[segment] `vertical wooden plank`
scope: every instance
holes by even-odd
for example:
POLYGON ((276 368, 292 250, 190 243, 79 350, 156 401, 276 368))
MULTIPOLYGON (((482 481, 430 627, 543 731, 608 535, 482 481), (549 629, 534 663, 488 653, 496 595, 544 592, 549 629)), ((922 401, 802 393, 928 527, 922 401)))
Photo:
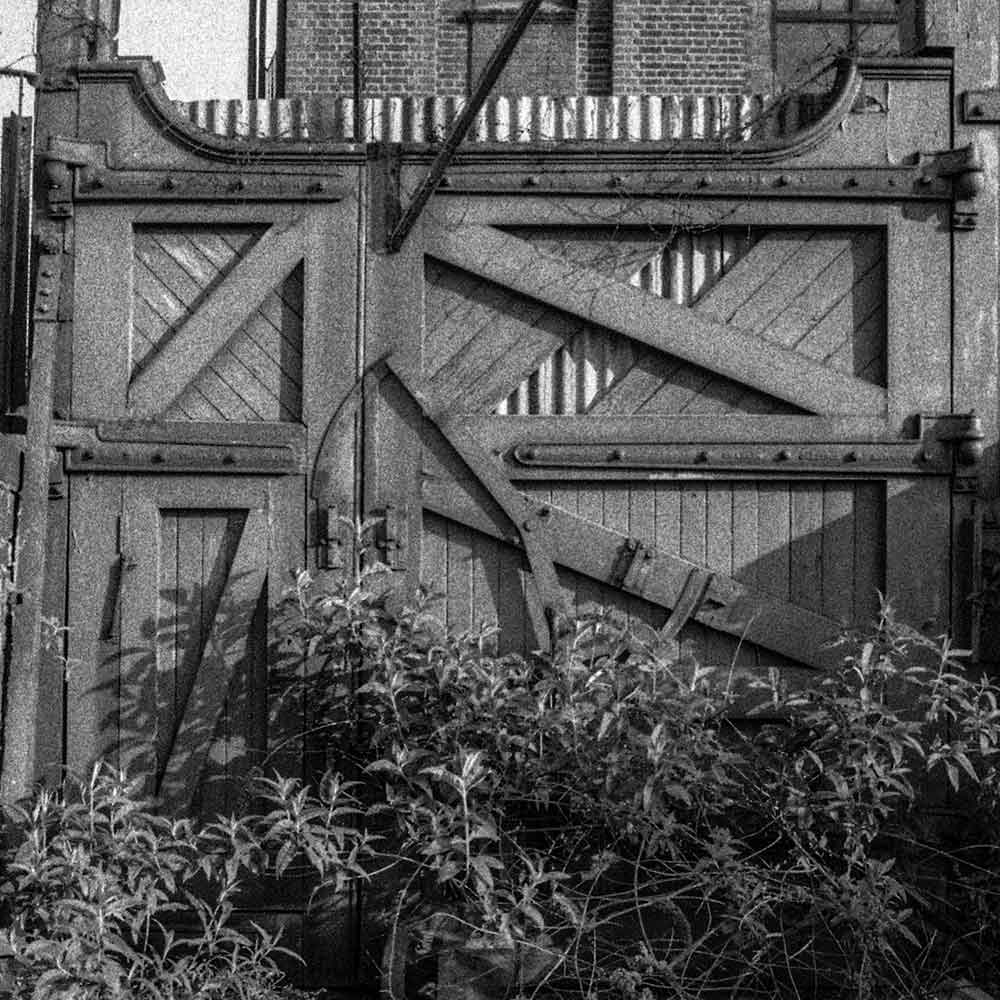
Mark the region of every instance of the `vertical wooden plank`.
MULTIPOLYGON (((226 680, 226 692, 220 703, 217 717, 211 720, 206 712, 199 734, 209 745, 199 782, 197 809, 204 819, 212 819, 225 811, 229 741, 233 736, 230 714, 231 696, 240 674, 245 671, 245 650, 243 655, 227 656, 226 646, 242 639, 247 642, 252 612, 246 607, 233 605, 226 598, 230 588, 238 582, 233 561, 247 522, 242 512, 223 510, 203 513, 202 519, 201 568, 198 582, 202 593, 200 631, 207 638, 215 631, 220 652, 226 656, 230 673, 226 680), (246 634, 240 637, 236 628, 246 628, 246 634)), ((199 664, 193 690, 184 706, 188 709, 192 697, 201 700, 203 662, 199 664)), ((244 596, 243 604, 252 601, 255 607, 259 595, 251 592, 244 596)), ((262 545, 256 555, 259 560, 266 560, 266 547, 262 545)), ((206 656, 212 652, 206 647, 206 656)))
POLYGON ((942 205, 913 217, 901 207, 890 212, 887 243, 888 313, 887 372, 889 399, 889 420, 894 429, 901 429, 902 422, 915 413, 949 412, 951 408, 951 345, 950 206, 942 205))
MULTIPOLYGON (((39 713, 36 721, 37 763, 40 778, 55 786, 61 780, 65 749, 63 745, 64 719, 64 688, 66 676, 73 669, 66 661, 67 637, 62 629, 66 622, 67 558, 69 505, 66 493, 67 485, 64 481, 49 493, 47 553, 42 600, 43 614, 48 621, 55 624, 55 629, 42 644, 39 659, 39 713)), ((61 462, 61 456, 55 460, 61 462)))
MULTIPOLYGON (((574 484, 563 486, 553 482, 550 497, 553 505, 574 514, 579 514, 579 491, 574 484)), ((569 611, 577 618, 581 616, 580 599, 576 580, 571 585, 564 588, 564 600, 569 611)), ((530 624, 525 626, 530 629, 530 624)))
MULTIPOLYGON (((579 577, 577 587, 577 613, 581 616, 604 613, 609 596, 607 588, 585 577, 579 577)), ((577 513, 584 518, 598 524, 604 524, 604 499, 601 484, 578 483, 577 513)))
MULTIPOLYGON (((629 488, 629 534, 634 538, 642 540, 645 545, 656 548, 656 497, 655 488, 652 483, 634 482, 629 488)), ((632 599, 629 605, 630 618, 634 621, 640 621, 655 627, 661 627, 665 618, 665 614, 641 599, 632 599)))
MULTIPOLYGON (((953 148, 974 147, 982 167, 982 188, 975 198, 976 228, 970 231, 952 231, 950 237, 953 270, 951 286, 953 353, 953 398, 951 410, 964 413, 974 409, 981 417, 986 438, 978 495, 994 501, 1000 492, 1000 456, 996 447, 1000 417, 997 396, 1000 383, 998 339, 998 301, 995 277, 1000 265, 1000 232, 998 228, 998 194, 1000 190, 1000 137, 994 124, 963 122, 960 115, 953 118, 950 142, 953 148)), ((928 9, 928 31, 933 17, 945 18, 949 10, 959 43, 955 50, 953 92, 996 87, 1000 78, 997 49, 998 0, 962 0, 954 5, 937 0, 928 9)), ((945 271, 944 257, 937 267, 945 271)))
POLYGON ((176 515, 178 524, 176 567, 177 593, 172 612, 174 619, 174 665, 175 675, 173 681, 174 703, 169 725, 169 742, 172 746, 184 707, 191 695, 198 673, 200 652, 204 644, 205 614, 205 595, 203 583, 204 511, 177 509, 176 515))
POLYGON ((951 526, 950 481, 943 477, 917 479, 891 479, 887 487, 886 510, 886 581, 887 595, 901 620, 935 634, 942 632, 950 621, 950 558, 951 526))
POLYGON ((854 500, 854 545, 853 620, 866 625, 874 621, 879 609, 879 592, 884 594, 886 590, 885 565, 886 523, 886 485, 882 482, 858 482, 855 487, 854 500))
POLYGON ((176 681, 178 666, 177 624, 180 594, 184 582, 178 576, 178 535, 180 519, 176 510, 163 510, 160 517, 160 582, 157 615, 156 641, 158 648, 157 658, 156 709, 157 718, 156 741, 157 778, 161 780, 169 752, 176 720, 176 681))
MULTIPOLYGON (((234 673, 248 652, 252 622, 263 584, 268 574, 269 537, 267 509, 254 508, 249 510, 242 525, 235 554, 229 558, 230 537, 235 536, 241 519, 234 518, 223 529, 217 517, 207 518, 212 538, 203 551, 209 552, 212 568, 208 586, 213 587, 221 576, 226 584, 218 601, 203 601, 203 622, 210 622, 204 635, 204 652, 198 664, 197 674, 182 710, 161 786, 161 793, 167 805, 186 813, 198 799, 196 793, 201 782, 213 772, 205 767, 213 750, 212 741, 234 673)), ((203 811, 211 810, 219 799, 217 792, 208 780, 201 789, 200 805, 203 811)))
POLYGON ((75 218, 76 238, 73 326, 74 330, 72 398, 73 419, 114 419, 125 415, 130 363, 130 343, 132 335, 132 207, 125 205, 88 205, 78 207, 75 218))
MULTIPOLYGON (((702 566, 706 563, 707 494, 705 483, 687 482, 681 486, 680 507, 680 526, 679 549, 682 557, 702 566)), ((707 636, 704 629, 696 626, 685 629, 682 633, 682 648, 686 655, 693 657, 697 662, 705 664, 708 653, 707 636)))
POLYGON ((473 627, 477 629, 487 626, 495 626, 498 620, 497 596, 499 588, 499 553, 500 543, 478 532, 473 532, 471 541, 472 597, 471 615, 473 627))
MULTIPOLYGON (((447 523, 438 515, 427 512, 423 516, 423 528, 421 544, 421 562, 424 582, 431 588, 432 592, 443 597, 447 594, 447 580, 448 568, 447 523)), ((447 608, 444 603, 440 609, 442 619, 447 620, 447 608)))
MULTIPOLYGON (((251 643, 265 641, 270 645, 264 650, 252 649, 254 706, 251 722, 255 736, 254 757, 266 755, 267 766, 289 774, 303 774, 304 733, 307 728, 305 706, 284 700, 273 706, 268 700, 267 673, 274 665, 271 661, 277 651, 275 633, 269 616, 277 608, 294 573, 306 564, 306 541, 304 518, 306 481, 304 477, 288 476, 267 483, 267 560, 266 606, 267 618, 263 637, 258 634, 259 622, 251 633, 251 643), (261 709, 266 710, 266 718, 260 718, 261 709)), ((282 662, 283 669, 289 667, 288 662, 282 662)))
POLYGON ((855 578, 854 555, 855 516, 854 511, 855 484, 826 483, 823 488, 822 537, 822 603, 820 609, 824 615, 847 624, 853 624, 855 578))
POLYGON ((765 592, 783 600, 789 600, 790 530, 790 500, 788 484, 779 482, 764 482, 759 486, 758 501, 758 559, 756 567, 758 586, 765 592))
MULTIPOLYGON (((632 535, 630 521, 629 488, 627 484, 605 483, 603 491, 603 520, 604 526, 625 536, 632 535)), ((612 607, 628 621, 631 622, 633 613, 641 602, 631 596, 617 593, 607 587, 602 596, 603 604, 612 607)))
POLYGON ((68 574, 72 584, 67 595, 68 656, 73 665, 66 679, 66 766, 71 774, 85 776, 95 761, 103 757, 116 761, 120 639, 121 589, 125 586, 119 554, 119 521, 122 511, 122 479, 111 476, 73 476, 69 481, 71 509, 68 574))
MULTIPOLYGON (((750 481, 733 482, 732 552, 733 574, 736 580, 753 589, 757 589, 758 557, 758 484, 750 481)), ((737 658, 737 666, 742 669, 751 669, 757 665, 757 653, 755 648, 741 644, 737 658)))
MULTIPOLYGON (((710 571, 729 576, 733 571, 733 482, 718 481, 706 484, 706 519, 705 564, 710 571)), ((709 632, 706 638, 706 654, 709 664, 718 667, 729 667, 736 649, 731 639, 720 634, 709 632)))
MULTIPOLYGON (((346 400, 360 374, 361 361, 358 355, 358 325, 363 289, 358 264, 360 253, 358 225, 359 218, 358 199, 353 195, 336 204, 310 206, 303 223, 306 242, 302 275, 302 420, 307 429, 307 468, 314 469, 324 438, 342 402, 346 400)), ((356 483, 361 470, 356 467, 357 425, 351 418, 336 427, 336 433, 347 439, 329 454, 335 468, 317 470, 326 481, 339 487, 336 501, 340 514, 354 520, 356 483)), ((310 516, 310 563, 314 563, 319 540, 314 510, 310 516)))
POLYGON ((447 621, 449 628, 455 631, 466 631, 471 627, 472 597, 472 546, 471 529, 453 522, 448 522, 447 603, 447 621))
POLYGON ((118 764, 135 776, 142 776, 147 794, 154 793, 156 769, 157 696, 156 685, 158 672, 157 611, 159 606, 160 554, 159 510, 148 479, 134 478, 125 482, 122 519, 122 556, 124 572, 120 596, 121 618, 121 653, 119 661, 119 707, 117 733, 118 764))
POLYGON ((815 482, 793 483, 790 489, 791 510, 790 519, 791 532, 790 545, 790 600, 795 604, 818 612, 822 608, 823 528, 823 506, 822 485, 815 482))

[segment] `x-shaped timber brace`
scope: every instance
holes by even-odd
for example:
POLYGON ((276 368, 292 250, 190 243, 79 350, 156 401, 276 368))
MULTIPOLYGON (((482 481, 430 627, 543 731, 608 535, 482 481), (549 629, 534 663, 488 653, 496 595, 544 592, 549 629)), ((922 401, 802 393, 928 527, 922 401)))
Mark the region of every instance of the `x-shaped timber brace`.
MULTIPOLYGON (((839 633, 837 621, 754 590, 670 552, 660 551, 637 538, 628 538, 554 506, 537 503, 518 490, 479 440, 421 378, 413 376, 389 357, 373 364, 344 405, 333 427, 353 418, 362 394, 375 400, 382 382, 393 378, 411 397, 423 415, 462 460, 491 500, 500 508, 509 525, 502 526, 461 488, 444 481, 423 481, 422 508, 524 551, 533 581, 526 597, 533 627, 544 647, 551 649, 567 629, 570 618, 556 571, 558 565, 670 610, 670 614, 660 633, 667 639, 676 636, 687 621, 694 620, 711 629, 766 648, 818 670, 834 666, 837 653, 823 645, 839 633)), ((331 483, 320 480, 315 496, 321 504, 335 504, 331 483)), ((327 433, 327 442, 332 445, 339 435, 327 433)))

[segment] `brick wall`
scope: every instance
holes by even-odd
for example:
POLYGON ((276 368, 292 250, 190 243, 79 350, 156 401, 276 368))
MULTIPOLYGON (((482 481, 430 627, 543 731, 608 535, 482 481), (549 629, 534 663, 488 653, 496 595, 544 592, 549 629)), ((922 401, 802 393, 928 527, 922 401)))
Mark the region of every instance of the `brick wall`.
POLYGON ((687 93, 691 94, 736 93, 747 89, 750 73, 748 44, 751 8, 751 0, 618 0, 614 6, 614 40, 613 85, 617 93, 687 93))
MULTIPOLYGON (((496 87, 499 93, 733 93, 766 89, 770 78, 770 0, 577 0, 575 12, 550 4, 533 22, 511 67, 496 87)), ((473 80, 504 28, 504 20, 495 16, 498 0, 363 0, 360 6, 364 92, 370 96, 413 95, 462 95, 468 92, 470 72, 473 80)), ((352 3, 348 0, 288 0, 287 94, 291 95, 352 94, 354 85, 352 3)), ((516 0, 507 0, 502 6, 516 10, 516 0)))

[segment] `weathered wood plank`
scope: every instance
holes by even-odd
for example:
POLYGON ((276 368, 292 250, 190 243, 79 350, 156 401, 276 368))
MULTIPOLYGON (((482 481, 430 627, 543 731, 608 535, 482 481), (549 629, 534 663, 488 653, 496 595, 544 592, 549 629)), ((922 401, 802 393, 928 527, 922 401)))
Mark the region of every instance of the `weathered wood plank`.
POLYGON ((132 209, 126 205, 89 206, 78 214, 75 223, 75 273, 73 306, 72 411, 75 419, 100 419, 124 416, 130 364, 133 265, 132 230, 132 209), (108 281, 109 275, 115 275, 115 281, 108 281))
POLYGON ((885 410, 885 394, 878 388, 727 325, 707 319, 693 311, 536 250, 531 245, 485 227, 464 227, 455 230, 433 229, 428 234, 427 252, 458 267, 464 267, 563 311, 595 323, 791 403, 811 412, 879 415, 885 410))
POLYGON ((951 620, 950 581, 942 568, 948 565, 951 541, 950 481, 944 477, 921 480, 894 479, 887 482, 885 522, 886 595, 900 619, 937 635, 945 629, 951 620), (914 538, 914 531, 919 529, 919 543, 914 538))
MULTIPOLYGON (((760 592, 749 591, 730 577, 716 576, 711 580, 705 602, 695 616, 701 624, 767 648, 813 668, 827 668, 838 659, 821 645, 836 634, 838 625, 828 618, 760 592)), ((553 506, 545 528, 546 542, 559 564, 597 582, 613 580, 625 540, 624 536, 553 506)), ((677 602, 692 571, 699 570, 699 564, 675 554, 655 550, 642 595, 644 600, 669 608, 677 602)), ((424 483, 424 505, 443 516, 496 536, 496 525, 462 494, 453 491, 447 483, 424 483)))
POLYGON ((119 477, 101 476, 70 479, 71 517, 68 574, 74 585, 68 590, 68 654, 74 666, 66 678, 66 767, 71 774, 84 777, 99 758, 117 762, 117 732, 121 599, 122 588, 128 585, 120 558, 119 521, 122 511, 122 482, 119 477))
POLYGON ((939 206, 930 214, 920 213, 919 218, 902 211, 890 219, 887 241, 888 384, 890 421, 900 426, 912 414, 920 412, 949 412, 951 408, 951 369, 952 351, 951 328, 951 236, 947 206, 939 206))
POLYGON ((790 556, 790 600, 796 604, 818 612, 822 606, 823 499, 823 485, 815 480, 801 483, 793 483, 790 487, 791 519, 790 556))
POLYGON ((827 617, 853 625, 853 604, 854 592, 860 581, 856 580, 854 560, 855 498, 858 486, 866 484, 850 483, 844 484, 826 483, 823 490, 822 534, 822 605, 820 610, 827 617))
POLYGON ((120 591, 121 640, 118 670, 117 711, 107 720, 108 744, 114 747, 118 765, 133 776, 143 778, 145 794, 155 794, 156 768, 158 655, 162 652, 156 635, 161 625, 160 581, 161 567, 160 513, 158 505, 150 501, 149 484, 137 478, 125 482, 122 514, 121 543, 123 575, 120 591))
POLYGON ((703 293, 696 308, 707 316, 713 316, 724 322, 728 322, 744 304, 769 283, 777 272, 795 258, 811 235, 811 231, 767 232, 758 241, 727 273, 725 277, 703 293))
POLYGON ((854 576, 852 620, 866 625, 874 621, 879 608, 879 592, 884 594, 886 590, 885 528, 886 510, 886 485, 880 482, 857 483, 855 495, 854 536, 854 576))
POLYGON ((131 407, 139 414, 153 415, 168 408, 211 360, 278 284, 302 258, 304 251, 303 228, 299 222, 276 224, 256 242, 239 262, 199 305, 198 309, 135 377, 129 391, 131 407))

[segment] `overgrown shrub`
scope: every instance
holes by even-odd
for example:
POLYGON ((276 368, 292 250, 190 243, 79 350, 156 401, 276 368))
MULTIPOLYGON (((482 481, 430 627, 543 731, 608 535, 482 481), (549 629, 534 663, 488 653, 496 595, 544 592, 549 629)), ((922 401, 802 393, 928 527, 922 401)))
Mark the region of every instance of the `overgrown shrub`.
POLYGON ((354 582, 300 577, 285 606, 286 668, 280 672, 279 713, 299 701, 308 725, 298 738, 332 766, 311 791, 291 779, 256 777, 252 797, 258 812, 203 825, 162 817, 125 776, 103 768, 59 794, 41 789, 28 804, 10 807, 0 897, 12 992, 23 998, 269 1000, 295 995, 279 967, 282 942, 237 917, 241 895, 253 879, 309 864, 323 886, 364 879, 369 933, 384 935, 381 971, 385 996, 399 1000, 433 983, 438 999, 514 996, 622 1000, 905 998, 941 996, 947 978, 963 976, 988 986, 1000 980, 998 906, 1000 687, 963 670, 961 652, 897 623, 889 606, 868 633, 844 637, 842 667, 804 687, 785 690, 778 675, 743 679, 737 699, 731 670, 719 678, 650 627, 598 618, 582 621, 551 656, 498 655, 491 630, 455 635, 437 619, 430 595, 389 610, 383 571, 375 567, 354 582))
POLYGON ((27 803, 6 806, 7 826, 0 899, 2 906, 6 993, 35 1000, 273 1000, 297 996, 276 960, 290 953, 264 928, 239 921, 236 909, 245 881, 284 871, 295 856, 304 855, 324 878, 335 880, 357 874, 365 840, 352 822, 355 805, 342 783, 326 782, 314 796, 290 780, 257 778, 253 790, 265 812, 201 825, 160 816, 141 793, 141 784, 106 766, 96 766, 88 781, 70 781, 61 793, 41 788, 27 803))
POLYGON ((431 969, 441 996, 472 996, 478 968, 484 997, 511 994, 601 997, 924 997, 958 972, 996 983, 996 757, 1000 734, 999 687, 964 671, 961 652, 897 623, 888 605, 869 634, 844 637, 842 668, 799 690, 784 690, 775 675, 749 683, 758 707, 742 711, 728 682, 685 658, 650 627, 586 620, 552 657, 496 656, 490 632, 453 635, 438 620, 426 595, 395 615, 386 611, 376 570, 354 585, 334 581, 321 587, 303 574, 287 610, 292 647, 308 664, 289 683, 288 696, 308 696, 315 713, 313 728, 337 767, 362 781, 367 824, 383 838, 375 895, 389 941, 383 972, 396 995, 405 988, 400 966, 431 969))

